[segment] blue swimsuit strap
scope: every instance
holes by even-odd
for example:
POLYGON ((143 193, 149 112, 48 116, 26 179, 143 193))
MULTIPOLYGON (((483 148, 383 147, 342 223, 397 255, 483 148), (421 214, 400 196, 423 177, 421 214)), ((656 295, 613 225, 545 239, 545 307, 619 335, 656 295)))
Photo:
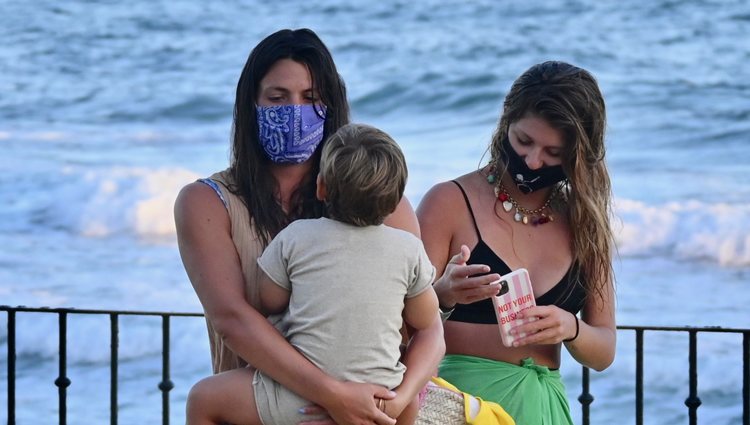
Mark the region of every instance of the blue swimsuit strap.
POLYGON ((224 197, 222 192, 220 188, 217 183, 213 180, 209 178, 200 178, 202 179, 198 179, 198 181, 207 185, 213 189, 216 193, 220 199, 227 210, 228 210, 228 203, 224 197))

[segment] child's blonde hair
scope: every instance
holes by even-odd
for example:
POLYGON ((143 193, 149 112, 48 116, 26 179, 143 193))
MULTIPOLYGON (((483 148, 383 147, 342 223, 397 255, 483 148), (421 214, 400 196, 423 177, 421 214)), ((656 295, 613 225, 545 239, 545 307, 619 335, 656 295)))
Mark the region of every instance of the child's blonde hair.
POLYGON ((322 152, 320 168, 320 175, 326 189, 326 205, 331 218, 358 226, 379 225, 394 210, 402 198, 408 174, 404 156, 398 145, 387 133, 371 126, 360 124, 348 124, 342 127, 327 140, 322 152))

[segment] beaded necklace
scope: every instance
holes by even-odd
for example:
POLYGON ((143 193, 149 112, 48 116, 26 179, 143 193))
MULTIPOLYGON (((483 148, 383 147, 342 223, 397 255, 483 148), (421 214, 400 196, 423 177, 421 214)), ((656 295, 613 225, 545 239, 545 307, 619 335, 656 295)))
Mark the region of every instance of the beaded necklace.
POLYGON ((530 223, 534 226, 545 224, 554 221, 554 217, 549 209, 551 203, 557 195, 559 191, 559 187, 554 188, 542 206, 535 209, 528 209, 518 204, 517 200, 510 195, 499 178, 494 173, 494 167, 487 176, 487 182, 494 186, 494 191, 495 195, 500 202, 504 211, 510 213, 514 210, 513 218, 516 222, 520 222, 525 225, 530 223))

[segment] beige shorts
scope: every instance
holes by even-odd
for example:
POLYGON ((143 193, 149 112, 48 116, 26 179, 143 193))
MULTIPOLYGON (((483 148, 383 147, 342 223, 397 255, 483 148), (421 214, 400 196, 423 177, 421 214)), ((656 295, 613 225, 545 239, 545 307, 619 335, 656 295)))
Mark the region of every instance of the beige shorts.
POLYGON ((322 419, 325 415, 304 415, 298 412, 300 408, 310 405, 311 403, 289 390, 285 388, 272 379, 256 369, 253 379, 253 386, 258 413, 261 420, 264 425, 295 425, 304 420, 322 419))

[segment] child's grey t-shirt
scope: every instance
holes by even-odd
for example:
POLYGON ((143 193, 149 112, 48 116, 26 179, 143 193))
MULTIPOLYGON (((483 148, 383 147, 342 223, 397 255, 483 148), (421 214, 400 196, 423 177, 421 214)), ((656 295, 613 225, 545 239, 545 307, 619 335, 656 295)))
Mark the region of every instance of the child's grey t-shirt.
POLYGON ((402 313, 405 299, 415 296, 429 288, 435 276, 435 270, 426 254, 421 240, 407 232, 384 225, 359 227, 325 218, 296 220, 275 237, 258 260, 258 265, 275 283, 291 292, 289 307, 278 327, 293 346, 320 368, 333 377, 348 381, 373 383, 392 388, 400 384, 405 368, 399 361, 399 346, 401 339, 402 313))

